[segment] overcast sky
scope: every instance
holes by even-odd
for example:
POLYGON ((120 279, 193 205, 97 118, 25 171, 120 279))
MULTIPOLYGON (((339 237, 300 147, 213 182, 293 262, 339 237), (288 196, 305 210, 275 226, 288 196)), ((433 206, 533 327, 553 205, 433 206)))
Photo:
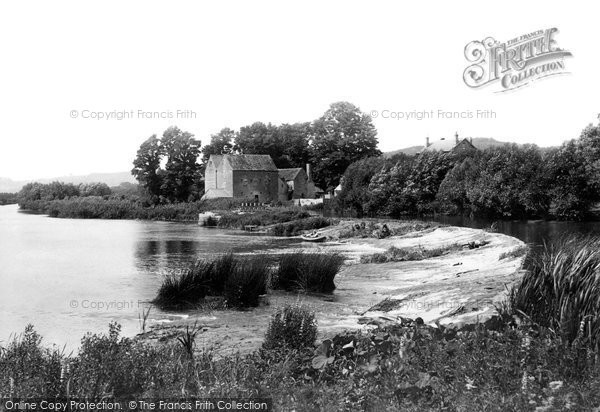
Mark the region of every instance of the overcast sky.
POLYGON ((462 136, 482 136, 523 143, 532 142, 545 147, 577 136, 600 112, 598 36, 594 32, 600 6, 591 2, 584 4, 545 1, 533 2, 425 2, 265 2, 261 1, 219 2, 178 1, 76 2, 21 1, 0 3, 0 121, 1 127, 0 176, 21 179, 129 170, 139 144, 152 134, 161 134, 169 125, 177 125, 207 143, 210 135, 224 127, 237 128, 255 122, 290 123, 317 119, 333 101, 349 100, 365 112, 377 111, 381 114, 374 120, 383 152, 423 143, 427 135, 433 140, 458 133, 462 136), (488 88, 472 89, 463 84, 463 72, 468 64, 463 54, 466 43, 490 36, 503 41, 550 26, 558 28, 557 45, 574 53, 565 63, 570 74, 550 77, 513 92, 497 93, 488 88), (496 119, 455 119, 403 120, 381 118, 383 111, 441 110, 448 111, 494 110, 496 119), (83 119, 84 113, 134 110, 133 118, 121 120, 83 119), (175 117, 168 119, 140 119, 137 112, 171 111, 175 117), (196 119, 177 118, 177 110, 196 112, 196 119))

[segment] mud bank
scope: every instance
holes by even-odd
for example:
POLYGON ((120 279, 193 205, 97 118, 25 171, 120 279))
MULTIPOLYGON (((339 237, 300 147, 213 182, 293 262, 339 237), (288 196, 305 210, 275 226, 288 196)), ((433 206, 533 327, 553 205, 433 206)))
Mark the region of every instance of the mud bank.
MULTIPOLYGON (((420 317, 427 323, 439 322, 443 324, 471 322, 485 320, 495 312, 495 306, 504 299, 506 288, 520 277, 521 257, 499 258, 503 254, 524 246, 520 240, 501 234, 474 229, 453 227, 438 227, 382 239, 350 239, 328 242, 318 248, 324 251, 339 251, 349 256, 351 263, 345 266, 336 278, 337 290, 331 295, 300 295, 274 291, 268 295, 268 304, 248 311, 187 312, 187 316, 165 323, 150 323, 150 330, 138 337, 147 340, 161 342, 173 339, 188 327, 195 324, 202 327, 203 332, 197 335, 197 349, 212 348, 217 354, 248 353, 260 347, 271 315, 277 306, 300 301, 315 311, 319 326, 319 339, 345 330, 369 328, 382 323, 395 322, 401 317, 420 317), (360 255, 385 251, 390 247, 431 249, 455 245, 465 245, 472 242, 486 245, 473 249, 463 248, 438 257, 417 261, 357 264, 360 255)), ((335 238, 335 233, 329 232, 330 237, 335 238)))

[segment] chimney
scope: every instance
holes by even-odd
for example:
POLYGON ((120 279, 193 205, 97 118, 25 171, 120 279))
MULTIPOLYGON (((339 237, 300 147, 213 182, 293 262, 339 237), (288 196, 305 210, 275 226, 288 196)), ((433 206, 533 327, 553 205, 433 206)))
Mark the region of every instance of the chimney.
POLYGON ((424 147, 429 147, 430 145, 429 137, 426 137, 426 146, 424 147))
POLYGON ((473 139, 472 137, 469 137, 469 141, 472 145, 473 139))
POLYGON ((459 142, 458 132, 455 132, 455 143, 458 144, 459 142))
POLYGON ((311 170, 310 165, 308 162, 306 165, 306 172, 309 182, 311 179, 311 170))

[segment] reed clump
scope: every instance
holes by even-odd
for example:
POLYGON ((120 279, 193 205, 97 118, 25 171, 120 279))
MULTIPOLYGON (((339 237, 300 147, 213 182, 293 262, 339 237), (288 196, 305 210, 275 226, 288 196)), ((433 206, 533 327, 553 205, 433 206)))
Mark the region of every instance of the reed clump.
POLYGON ((583 341, 598 349, 600 340, 600 237, 567 237, 546 245, 540 249, 531 249, 524 260, 525 274, 520 282, 510 290, 509 305, 512 311, 524 313, 538 324, 553 328, 568 342, 583 341))

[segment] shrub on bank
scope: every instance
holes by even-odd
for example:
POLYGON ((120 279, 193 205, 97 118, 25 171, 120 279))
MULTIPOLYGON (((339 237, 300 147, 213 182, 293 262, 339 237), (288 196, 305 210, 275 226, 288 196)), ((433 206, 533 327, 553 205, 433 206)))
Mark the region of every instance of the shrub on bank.
POLYGON ((386 224, 371 220, 365 220, 345 225, 340 231, 339 235, 340 239, 345 238, 386 238, 392 236, 401 236, 411 232, 417 232, 442 226, 441 224, 433 222, 424 222, 415 220, 407 221, 395 222, 391 229, 386 224))
POLYGON ((370 255, 362 255, 360 261, 362 263, 382 263, 404 261, 418 261, 435 257, 441 256, 450 252, 462 249, 462 246, 456 244, 447 246, 429 249, 421 248, 399 248, 392 246, 387 251, 370 255))
POLYGON ((131 219, 177 221, 197 221, 199 213, 203 211, 205 206, 204 202, 175 203, 152 205, 148 205, 136 199, 90 196, 88 197, 76 197, 59 200, 45 200, 23 201, 19 203, 21 209, 47 214, 52 217, 63 218, 104 219, 131 219))
POLYGON ((524 266, 526 273, 518 284, 512 288, 509 298, 510 307, 514 311, 521 311, 539 324, 553 328, 567 341, 583 340, 597 347, 600 343, 600 237, 569 237, 547 245, 541 250, 531 249, 525 259, 524 266))
MULTIPOLYGON (((222 210, 227 211, 239 208, 244 201, 240 199, 209 199, 200 201, 151 204, 138 196, 89 196, 85 197, 73 196, 54 200, 42 199, 19 199, 19 205, 21 209, 47 214, 52 217, 63 218, 108 219, 129 219, 179 221, 197 221, 199 212, 222 210)), ((226 218, 220 226, 225 227, 241 227, 246 224, 266 224, 277 223, 292 220, 296 218, 304 218, 309 216, 308 212, 295 208, 272 211, 254 212, 250 214, 239 215, 232 213, 225 213, 226 218), (252 220, 253 223, 242 223, 243 219, 252 220)))
POLYGON ((271 233, 276 236, 296 236, 307 230, 317 230, 332 224, 332 220, 318 216, 316 217, 311 217, 302 219, 287 223, 280 223, 276 225, 271 229, 271 233))
POLYGON ((5 347, 0 347, 0 398, 11 397, 20 397, 25 398, 63 396, 64 392, 60 377, 63 354, 57 348, 49 349, 41 345, 42 337, 34 330, 32 325, 27 325, 23 333, 17 336, 5 347))
POLYGON ((0 193, 0 205, 4 205, 15 204, 18 202, 18 198, 16 193, 0 193))
POLYGON ((313 346, 317 336, 317 324, 314 313, 307 308, 301 305, 288 305, 278 309, 272 316, 266 333, 262 348, 267 350, 276 349, 299 350, 313 346))
POLYGON ((309 218, 311 215, 307 212, 296 208, 267 210, 248 213, 223 213, 217 225, 222 228, 229 228, 242 229, 246 226, 264 226, 309 218))
POLYGON ((256 256, 239 258, 230 253, 211 260, 199 260, 181 274, 166 276, 153 303, 164 309, 186 309, 199 307, 207 296, 220 296, 225 298, 225 303, 228 307, 241 308, 258 306, 260 295, 265 295, 270 276, 269 262, 260 256, 256 256))
POLYGON ((327 253, 300 251, 282 255, 279 260, 279 265, 276 270, 274 276, 274 287, 290 291, 297 291, 327 293, 332 293, 335 289, 334 278, 340 270, 344 261, 344 257, 336 253, 327 253))

